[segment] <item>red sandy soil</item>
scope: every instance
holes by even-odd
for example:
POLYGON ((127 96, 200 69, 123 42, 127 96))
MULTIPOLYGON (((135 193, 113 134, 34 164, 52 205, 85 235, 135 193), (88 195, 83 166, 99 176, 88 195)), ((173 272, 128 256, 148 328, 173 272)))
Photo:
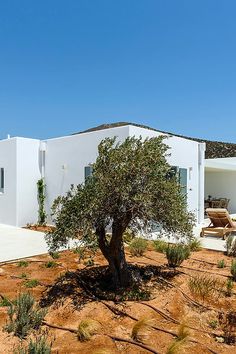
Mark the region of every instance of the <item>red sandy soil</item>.
POLYGON ((29 224, 22 228, 29 229, 35 231, 44 232, 46 233, 54 230, 55 228, 54 226, 46 225, 33 224, 29 224))
MULTIPOLYGON (((180 325, 164 318, 151 308, 146 306, 143 301, 128 301, 120 303, 115 303, 111 301, 90 301, 80 306, 76 305, 75 297, 63 290, 61 296, 48 306, 48 312, 45 318, 47 323, 59 326, 77 329, 79 322, 83 319, 91 318, 97 320, 101 326, 98 334, 94 335, 90 341, 80 342, 77 338, 76 334, 59 329, 55 329, 42 325, 40 332, 46 331, 49 339, 53 342, 52 353, 66 354, 70 353, 95 354, 98 349, 107 349, 107 353, 116 354, 120 353, 129 354, 149 354, 147 350, 129 343, 114 341, 106 335, 130 339, 132 328, 136 322, 129 317, 113 313, 104 303, 121 310, 138 319, 145 317, 153 320, 153 326, 177 332, 180 325)), ((204 333, 204 331, 215 332, 221 337, 222 331, 220 325, 214 330, 210 327, 209 322, 217 319, 218 311, 236 311, 236 289, 234 283, 234 293, 231 297, 227 297, 222 293, 218 293, 204 303, 209 309, 194 306, 176 287, 165 287, 157 285, 152 294, 152 299, 144 302, 163 311, 171 317, 196 329, 190 329, 190 338, 196 340, 198 344, 194 343, 188 339, 178 353, 185 354, 195 354, 210 353, 206 346, 218 354, 236 353, 236 346, 217 342, 212 334, 204 333)), ((18 262, 0 264, 0 294, 14 300, 19 293, 30 291, 37 301, 41 300, 55 283, 57 278, 68 271, 72 272, 85 268, 84 261, 78 262, 79 256, 71 251, 60 252, 60 259, 53 260, 58 264, 55 268, 46 268, 44 263, 52 259, 49 255, 45 255, 29 258, 27 267, 19 267, 18 262), (24 279, 18 279, 22 273, 26 274, 28 279, 38 279, 41 284, 31 289, 26 288, 24 279)), ((230 273, 231 258, 218 252, 202 250, 192 254, 190 259, 184 262, 173 277, 167 280, 179 288, 191 298, 201 303, 201 299, 196 299, 191 293, 188 286, 188 280, 192 276, 208 273, 225 283, 230 273), (217 268, 217 263, 219 259, 224 259, 227 266, 222 269, 217 268)), ((145 344, 153 348, 160 354, 166 354, 168 348, 175 338, 171 335, 152 328, 146 333, 145 344)), ((5 332, 3 328, 7 320, 7 307, 0 307, 0 354, 12 353, 20 342, 18 338, 5 332)), ((127 258, 130 263, 141 265, 156 265, 161 266, 168 271, 165 256, 153 250, 150 246, 148 251, 141 257, 132 257, 127 249, 127 258)), ((95 258, 94 266, 107 264, 102 255, 98 252, 95 258)), ((32 334, 23 343, 27 343, 32 334)), ((84 292, 80 289, 77 294, 84 292)))

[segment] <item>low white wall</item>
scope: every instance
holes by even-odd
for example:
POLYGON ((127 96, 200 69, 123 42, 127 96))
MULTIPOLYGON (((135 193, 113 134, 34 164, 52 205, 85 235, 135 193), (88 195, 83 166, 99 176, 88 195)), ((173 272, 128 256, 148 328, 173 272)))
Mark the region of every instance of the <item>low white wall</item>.
POLYGON ((229 212, 233 214, 236 213, 236 172, 234 171, 221 171, 213 170, 211 171, 206 171, 205 174, 205 198, 207 198, 209 194, 210 195, 214 198, 226 198, 230 199, 229 208, 229 212))
POLYGON ((0 168, 4 168, 5 179, 5 184, 4 193, 0 193, 0 223, 12 225, 16 225, 17 221, 16 204, 17 204, 16 199, 16 138, 10 138, 12 139, 0 140, 0 168))
POLYGON ((120 141, 128 136, 129 136, 129 126, 125 126, 114 129, 107 129, 93 132, 85 133, 48 140, 46 141, 45 176, 47 195, 46 203, 47 211, 49 216, 48 221, 50 222, 51 205, 56 197, 65 193, 70 189, 71 184, 76 185, 84 181, 84 168, 95 161, 98 154, 98 145, 104 138, 117 136, 120 141))
POLYGON ((39 148, 40 144, 40 140, 21 138, 17 138, 17 226, 23 226, 29 223, 36 223, 38 219, 38 210, 37 187, 37 181, 41 178, 40 167, 39 148))

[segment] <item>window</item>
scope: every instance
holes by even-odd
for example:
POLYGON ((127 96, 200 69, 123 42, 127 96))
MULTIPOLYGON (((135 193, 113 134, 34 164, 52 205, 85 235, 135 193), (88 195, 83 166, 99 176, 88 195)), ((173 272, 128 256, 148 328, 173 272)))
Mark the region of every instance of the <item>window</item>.
POLYGON ((171 179, 175 177, 179 183, 181 187, 181 190, 182 194, 186 196, 187 194, 187 178, 188 172, 186 168, 180 168, 177 166, 171 166, 171 167, 167 175, 167 179, 171 179))
POLYGON ((4 193, 4 183, 5 185, 4 176, 4 168, 0 168, 0 193, 4 193))
POLYGON ((92 175, 93 170, 92 166, 85 166, 84 173, 85 180, 92 175))

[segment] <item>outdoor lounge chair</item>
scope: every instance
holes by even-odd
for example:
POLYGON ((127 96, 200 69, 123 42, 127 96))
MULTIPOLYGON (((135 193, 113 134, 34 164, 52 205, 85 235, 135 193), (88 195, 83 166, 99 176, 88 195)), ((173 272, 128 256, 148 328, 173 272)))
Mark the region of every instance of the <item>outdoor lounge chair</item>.
POLYGON ((208 227, 203 227, 200 236, 203 237, 207 234, 212 236, 217 235, 215 236, 220 236, 224 239, 230 234, 233 232, 236 232, 236 222, 233 221, 230 216, 227 210, 222 208, 207 208, 206 211, 207 215, 210 219, 210 223, 208 227))

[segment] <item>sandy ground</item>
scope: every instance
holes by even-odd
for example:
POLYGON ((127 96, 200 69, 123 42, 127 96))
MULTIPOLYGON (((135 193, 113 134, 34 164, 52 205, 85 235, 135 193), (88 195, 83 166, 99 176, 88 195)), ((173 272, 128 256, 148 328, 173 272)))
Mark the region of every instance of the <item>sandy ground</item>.
MULTIPOLYGON (((172 318, 196 329, 190 329, 190 338, 196 340, 199 344, 193 343, 189 338, 177 353, 197 354, 210 353, 206 346, 215 352, 221 354, 236 352, 236 346, 218 343, 210 333, 215 331, 219 336, 223 332, 219 324, 214 331, 209 325, 209 321, 217 320, 218 311, 236 311, 236 296, 227 297, 221 293, 216 294, 203 303, 210 308, 207 309, 195 305, 184 296, 180 289, 192 299, 194 298, 189 289, 188 282, 190 277, 201 274, 207 274, 217 278, 223 283, 230 274, 231 259, 219 252, 203 250, 198 252, 194 252, 189 260, 185 261, 175 274, 168 281, 179 288, 173 287, 164 287, 157 284, 151 300, 143 302, 129 301, 117 304, 106 300, 107 304, 121 310, 138 319, 145 317, 151 319, 154 327, 177 332, 180 325, 166 319, 151 308, 144 304, 149 304, 163 311, 172 318), (222 269, 217 268, 217 260, 225 259, 226 267, 222 269)), ((49 339, 53 342, 52 353, 64 354, 69 353, 96 354, 97 350, 107 349, 107 353, 116 354, 120 353, 129 354, 148 354, 148 351, 132 344, 114 341, 106 335, 130 339, 132 328, 136 322, 129 317, 114 313, 101 302, 97 301, 89 301, 81 307, 75 305, 75 294, 63 290, 60 294, 56 294, 54 301, 48 304, 48 312, 45 319, 49 324, 76 329, 81 320, 89 318, 96 319, 100 324, 100 331, 87 342, 79 342, 75 333, 42 326, 41 331, 46 331, 49 339)), ((60 258, 55 260, 58 266, 49 269, 45 267, 45 262, 53 259, 48 255, 38 256, 27 259, 29 265, 21 268, 18 263, 0 264, 0 294, 12 300, 21 292, 30 291, 39 302, 55 283, 57 279, 68 271, 74 272, 85 267, 84 262, 78 263, 78 255, 70 251, 60 252, 60 258), (20 278, 24 272, 27 278, 39 280, 39 285, 31 289, 25 287, 25 279, 20 278)), ((174 336, 152 328, 145 334, 145 344, 155 349, 159 354, 166 354, 169 346, 174 341, 174 336)), ((0 354, 13 353, 20 340, 12 335, 5 332, 3 328, 7 320, 7 307, 0 307, 0 354)), ((156 265, 161 266, 168 271, 166 259, 164 255, 155 251, 150 246, 148 251, 141 257, 131 257, 127 249, 127 260, 140 265, 156 265)), ((95 266, 107 264, 99 252, 95 258, 95 266)), ((67 291, 73 289, 69 283, 67 291)), ((236 294, 236 287, 234 283, 234 291, 236 294)), ((200 304, 201 300, 195 298, 200 304)))

